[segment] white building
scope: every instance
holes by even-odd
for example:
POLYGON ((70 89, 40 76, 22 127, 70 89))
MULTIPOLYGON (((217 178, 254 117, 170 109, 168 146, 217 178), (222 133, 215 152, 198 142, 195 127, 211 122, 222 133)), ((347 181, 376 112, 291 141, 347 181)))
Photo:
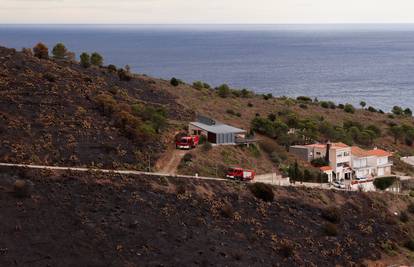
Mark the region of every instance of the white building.
POLYGON ((336 180, 353 180, 354 177, 358 180, 365 178, 372 179, 383 176, 391 175, 391 168, 394 163, 388 159, 392 154, 381 149, 365 150, 355 146, 351 147, 343 143, 328 143, 326 144, 316 144, 297 146, 291 146, 289 151, 304 160, 310 162, 315 159, 324 158, 328 164, 320 169, 322 172, 327 174, 330 182, 336 180))
POLYGON ((388 152, 381 149, 365 150, 355 146, 352 146, 352 168, 354 171, 356 178, 373 178, 383 176, 391 175, 391 168, 394 163, 388 159, 392 154, 388 152))

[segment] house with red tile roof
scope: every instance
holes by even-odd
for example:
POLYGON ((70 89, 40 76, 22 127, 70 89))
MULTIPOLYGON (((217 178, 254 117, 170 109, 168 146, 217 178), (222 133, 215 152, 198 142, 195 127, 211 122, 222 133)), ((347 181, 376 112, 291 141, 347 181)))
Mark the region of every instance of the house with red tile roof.
POLYGON ((320 171, 326 173, 330 177, 329 182, 332 182, 333 180, 352 179, 351 158, 351 147, 343 143, 332 143, 328 142, 327 144, 314 144, 299 146, 291 146, 289 151, 294 154, 300 158, 309 162, 315 159, 321 158, 325 158, 328 165, 325 167, 330 167, 330 170, 324 167, 325 169, 320 171))
POLYGON ((320 171, 328 175, 330 183, 334 180, 351 180, 354 178, 374 178, 380 176, 391 175, 391 168, 393 164, 389 159, 391 153, 377 148, 370 150, 366 150, 356 146, 351 147, 343 143, 328 143, 326 144, 315 144, 295 146, 290 147, 289 151, 298 157, 306 161, 310 162, 315 159, 321 158, 325 158, 327 165, 320 168, 320 171))
POLYGON ((354 171, 354 176, 357 178, 374 178, 380 176, 384 176, 391 175, 391 170, 393 162, 388 159, 392 154, 384 150, 375 148, 371 150, 365 150, 356 146, 351 147, 352 158, 352 162, 351 166, 354 171))

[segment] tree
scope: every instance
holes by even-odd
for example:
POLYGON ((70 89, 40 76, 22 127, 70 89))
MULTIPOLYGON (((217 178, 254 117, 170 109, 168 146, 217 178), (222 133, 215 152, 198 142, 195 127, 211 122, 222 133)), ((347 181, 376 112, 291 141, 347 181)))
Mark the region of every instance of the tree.
POLYGON ((412 116, 412 112, 410 108, 406 108, 404 111, 404 114, 407 116, 412 116))
POLYGON ((44 44, 40 42, 33 48, 34 57, 35 56, 41 59, 48 59, 49 57, 48 47, 44 44))
POLYGON ((394 106, 392 110, 392 113, 396 115, 402 115, 404 112, 402 108, 398 106, 394 106))
POLYGON ((383 191, 388 188, 395 183, 396 179, 396 177, 382 177, 374 180, 374 186, 378 189, 382 190, 383 191))
POLYGON ((220 97, 224 98, 228 97, 231 93, 231 91, 228 85, 227 84, 224 84, 220 85, 217 89, 218 93, 220 97))
POLYGON ((66 55, 67 57, 67 52, 68 52, 64 44, 63 43, 59 43, 55 45, 52 51, 53 57, 57 59, 65 59, 66 55))
POLYGON ((107 66, 108 70, 111 72, 115 73, 117 71, 117 67, 115 65, 111 64, 107 66))
POLYGON ((393 126, 389 129, 390 134, 394 137, 394 141, 396 145, 398 141, 398 140, 402 138, 404 134, 404 131, 402 127, 400 126, 395 125, 393 126))
POLYGON ((366 103, 365 101, 361 101, 360 104, 360 105, 363 109, 364 107, 365 109, 366 103))
POLYGON ((91 54, 90 61, 92 65, 97 66, 102 66, 103 64, 103 58, 99 53, 95 52, 91 54))
POLYGON ((176 87, 177 86, 181 83, 180 82, 177 78, 173 77, 170 81, 170 84, 176 87))
POLYGON ((85 67, 83 68, 88 68, 90 65, 91 64, 90 59, 90 55, 87 53, 83 52, 80 56, 80 62, 81 66, 85 67))

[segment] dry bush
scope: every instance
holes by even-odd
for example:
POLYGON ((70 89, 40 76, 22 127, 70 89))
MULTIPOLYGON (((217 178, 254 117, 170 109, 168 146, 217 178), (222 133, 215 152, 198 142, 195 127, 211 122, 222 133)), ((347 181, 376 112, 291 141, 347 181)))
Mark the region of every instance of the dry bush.
POLYGON ((338 230, 336 225, 332 223, 327 223, 323 226, 323 230, 326 235, 331 236, 337 236, 338 234, 338 230))
POLYGON ((286 258, 292 257, 294 254, 294 248, 291 244, 287 243, 283 244, 282 244, 278 251, 279 251, 280 255, 281 255, 286 258))
POLYGON ((274 193, 272 187, 272 186, 262 183, 253 183, 248 186, 249 189, 255 197, 262 200, 266 202, 272 202, 274 199, 274 193))
POLYGON ((234 212, 234 210, 231 204, 227 202, 224 202, 222 207, 221 208, 221 215, 226 218, 233 218, 234 212))
POLYGON ((322 218, 323 218, 328 221, 335 224, 339 223, 341 219, 341 214, 339 209, 335 207, 329 207, 322 211, 322 218))
POLYGON ((21 198, 25 198, 30 197, 31 192, 30 187, 30 185, 25 181, 20 179, 15 181, 13 189, 13 194, 14 192, 15 197, 21 198))
POLYGON ((407 213, 403 211, 400 213, 400 218, 401 222, 406 223, 409 221, 409 218, 407 213))

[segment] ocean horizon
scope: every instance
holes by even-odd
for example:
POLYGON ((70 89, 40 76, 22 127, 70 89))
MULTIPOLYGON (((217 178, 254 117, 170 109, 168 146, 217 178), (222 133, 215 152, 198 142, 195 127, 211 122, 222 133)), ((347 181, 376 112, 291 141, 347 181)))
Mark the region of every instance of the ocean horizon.
POLYGON ((62 42, 78 56, 82 52, 99 52, 104 56, 105 64, 114 64, 121 68, 128 64, 134 72, 141 73, 165 79, 176 77, 190 83, 201 80, 215 86, 226 83, 235 88, 247 88, 259 93, 271 93, 276 96, 288 96, 293 97, 304 95, 321 100, 331 100, 337 103, 351 103, 357 106, 362 99, 369 105, 388 111, 395 105, 414 109, 414 24, 290 24, 248 25, 244 24, 232 25, 200 25, 161 25, 148 24, 144 25, 109 25, 80 24, 38 25, 2 24, 0 28, 0 45, 20 49, 24 47, 32 47, 40 41, 48 45, 50 50, 57 42, 62 42))

